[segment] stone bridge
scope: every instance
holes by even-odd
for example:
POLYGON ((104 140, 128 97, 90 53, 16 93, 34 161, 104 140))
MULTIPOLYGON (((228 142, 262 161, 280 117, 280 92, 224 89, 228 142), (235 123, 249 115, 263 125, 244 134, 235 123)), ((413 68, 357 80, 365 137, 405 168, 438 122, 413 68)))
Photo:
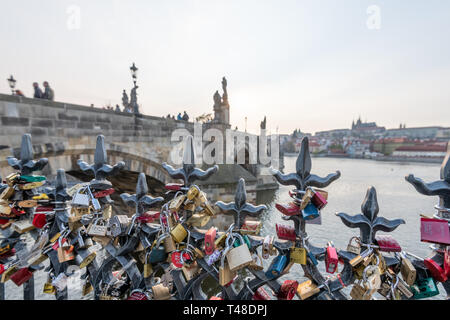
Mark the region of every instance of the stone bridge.
MULTIPOLYGON (((133 192, 138 173, 142 171, 146 174, 151 193, 162 194, 164 183, 173 182, 162 168, 161 163, 169 162, 169 153, 177 142, 171 142, 172 132, 176 129, 187 129, 191 134, 195 133, 193 123, 144 115, 138 115, 72 104, 0 94, 0 115, 1 119, 0 136, 0 172, 3 178, 13 170, 7 165, 6 157, 12 155, 19 157, 21 137, 24 133, 31 133, 35 158, 44 157, 49 158, 49 163, 42 173, 49 176, 54 175, 59 167, 65 169, 67 174, 77 180, 88 181, 92 178, 82 173, 77 164, 79 158, 92 164, 97 134, 103 134, 105 138, 108 160, 112 164, 123 160, 126 164, 126 171, 110 180, 118 192, 133 192)), ((250 200, 256 201, 256 190, 275 189, 278 185, 266 177, 258 177, 258 166, 230 164, 231 165, 219 165, 219 172, 202 185, 214 200, 220 199, 227 200, 234 194, 235 185, 240 177, 246 178, 250 200)), ((212 127, 224 132, 230 125, 215 123, 217 124, 203 124, 203 130, 212 127)), ((247 155, 249 150, 243 150, 247 155)))

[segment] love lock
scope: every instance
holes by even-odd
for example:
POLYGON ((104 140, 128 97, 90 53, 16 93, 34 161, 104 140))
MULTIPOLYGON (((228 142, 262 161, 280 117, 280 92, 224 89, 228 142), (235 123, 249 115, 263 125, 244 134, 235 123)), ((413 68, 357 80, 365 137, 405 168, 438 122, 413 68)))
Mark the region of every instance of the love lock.
MULTIPOLYGON (((253 263, 253 259, 249 250, 249 249, 242 236, 238 234, 236 234, 240 241, 240 246, 233 248, 226 253, 226 257, 231 271, 235 271, 243 268, 253 263)), ((228 241, 232 239, 230 236, 227 240, 227 246, 231 246, 228 241)))
POLYGON ((92 248, 86 248, 88 249, 80 250, 78 251, 76 256, 75 257, 75 261, 77 264, 81 269, 87 266, 93 261, 95 260, 96 256, 96 252, 91 249, 92 248))

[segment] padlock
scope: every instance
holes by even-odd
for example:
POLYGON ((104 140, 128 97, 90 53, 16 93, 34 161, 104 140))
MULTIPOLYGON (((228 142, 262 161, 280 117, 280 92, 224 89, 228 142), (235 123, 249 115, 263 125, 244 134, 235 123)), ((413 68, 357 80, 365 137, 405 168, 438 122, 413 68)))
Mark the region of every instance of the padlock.
POLYGON ((444 260, 443 264, 444 268, 444 271, 448 278, 449 276, 450 278, 450 246, 447 246, 444 250, 444 260))
POLYGON ((372 254, 373 250, 374 249, 371 248, 367 249, 363 252, 349 261, 349 264, 353 267, 354 267, 363 262, 366 262, 371 260, 369 259, 365 259, 367 258, 372 254))
POLYGON ((50 294, 55 295, 56 293, 56 288, 51 284, 52 283, 47 281, 44 285, 43 289, 43 293, 48 294, 50 294))
POLYGON ((206 202, 203 206, 204 210, 202 212, 204 211, 207 215, 212 216, 214 216, 216 214, 214 209, 209 202, 206 202))
POLYGON ((188 191, 186 195, 187 199, 189 200, 193 200, 199 195, 200 191, 200 190, 196 185, 192 185, 188 191))
POLYGON ((151 287, 151 289, 153 293, 153 299, 156 300, 169 300, 171 297, 170 291, 168 287, 167 287, 162 284, 158 284, 156 285, 151 287))
POLYGON ((52 284, 58 291, 63 291, 67 286, 67 279, 68 279, 67 275, 63 272, 61 272, 57 277, 53 279, 52 284))
POLYGON ((143 277, 146 278, 150 277, 153 272, 152 266, 149 261, 149 253, 151 252, 147 252, 145 255, 144 261, 143 272, 143 277))
POLYGON ((375 240, 376 244, 379 246, 378 250, 382 252, 401 252, 402 250, 398 242, 390 235, 376 235, 375 240))
POLYGON ((95 260, 96 256, 96 252, 91 249, 92 248, 88 248, 86 249, 78 250, 76 255, 75 257, 75 261, 80 268, 81 269, 87 266, 95 260))
POLYGON ((210 266, 220 259, 221 255, 222 255, 222 251, 216 249, 212 254, 207 257, 206 261, 209 266, 210 266))
POLYGON ((205 193, 202 191, 200 191, 196 197, 194 199, 190 199, 190 200, 194 200, 195 205, 198 207, 204 207, 204 206, 207 202, 207 198, 205 193))
POLYGON ((282 204, 276 203, 275 206, 279 212, 280 211, 283 214, 287 216, 291 216, 300 214, 300 207, 296 204, 293 202, 291 202, 286 205, 287 204, 282 204))
POLYGON ((358 283, 357 283, 355 284, 354 284, 351 291, 350 292, 350 296, 351 296, 353 300, 370 300, 372 297, 372 295, 369 290, 362 286, 358 283))
POLYGON ((226 255, 231 249, 231 247, 227 247, 222 255, 221 262, 221 264, 219 268, 219 284, 222 286, 227 286, 231 284, 234 280, 236 276, 236 272, 231 270, 229 266, 228 262, 225 262, 226 255))
POLYGON ((424 259, 424 263, 425 267, 429 270, 433 278, 437 281, 442 283, 446 282, 448 278, 443 268, 435 261, 430 258, 426 258, 428 259, 424 259))
POLYGON ((421 279, 417 279, 415 284, 411 286, 414 296, 413 294, 414 299, 422 299, 432 297, 438 295, 439 293, 435 280, 431 277, 427 278, 421 279))
POLYGON ((32 272, 26 267, 19 269, 14 273, 10 276, 10 280, 11 280, 18 286, 20 286, 27 281, 33 276, 32 272))
POLYGON ((401 274, 403 278, 404 281, 410 286, 414 284, 416 280, 416 277, 417 273, 415 268, 409 259, 403 257, 401 263, 401 274))
POLYGON ((205 226, 210 221, 211 217, 205 213, 203 213, 204 209, 201 213, 194 213, 186 222, 189 226, 200 228, 205 226))
POLYGON ((173 212, 175 211, 179 211, 180 208, 184 201, 185 201, 186 197, 185 195, 180 195, 170 201, 169 206, 169 210, 173 212))
POLYGON ((284 255, 279 255, 273 259, 265 274, 267 278, 272 279, 279 276, 283 271, 287 263, 287 257, 284 255))
POLYGON ((260 221, 250 220, 246 220, 239 231, 242 235, 255 235, 259 234, 260 231, 262 226, 262 222, 260 221))
POLYGON ((262 248, 262 256, 264 259, 268 259, 270 254, 270 249, 269 245, 273 237, 273 236, 268 235, 264 238, 262 248))
POLYGON ((18 207, 25 208, 30 208, 34 207, 38 205, 38 202, 35 200, 22 200, 17 203, 18 207))
POLYGON ((35 213, 33 219, 33 223, 32 221, 33 226, 34 226, 39 229, 42 229, 45 225, 47 221, 46 220, 46 214, 35 213))
POLYGON ((333 243, 329 242, 326 251, 325 264, 326 262, 326 270, 327 272, 332 274, 336 272, 338 264, 338 257, 336 249, 332 244, 333 243))
POLYGON ((32 197, 33 200, 49 200, 49 199, 48 195, 44 193, 41 193, 37 195, 32 197))
POLYGON ((315 256, 312 252, 308 251, 307 254, 313 265, 318 265, 318 262, 315 256))
POLYGON ((180 223, 173 229, 172 229, 170 233, 175 242, 179 243, 183 241, 187 236, 188 234, 186 230, 182 224, 180 223))
POLYGON ((22 234, 32 230, 36 228, 35 227, 27 218, 26 220, 22 220, 16 221, 13 223, 12 224, 13 229, 20 234, 22 234))
POLYGON ((115 238, 116 237, 126 234, 128 227, 130 223, 130 219, 125 215, 115 215, 110 219, 108 223, 108 227, 109 235, 115 238))
POLYGON ((14 188, 10 187, 6 187, 0 195, 0 199, 4 200, 8 200, 9 199, 13 196, 14 192, 14 188))
POLYGON ((237 235, 240 240, 241 245, 240 245, 229 250, 226 256, 229 267, 231 271, 235 271, 243 268, 247 266, 253 262, 253 259, 250 252, 248 247, 243 238, 238 233, 237 235))
POLYGON ((57 251, 58 261, 61 263, 69 261, 74 259, 75 257, 73 250, 74 248, 72 245, 68 247, 64 247, 60 244, 57 249, 57 251))
POLYGON ((253 262, 247 266, 249 267, 247 268, 254 270, 258 270, 260 271, 264 269, 264 268, 261 256, 259 254, 255 254, 253 257, 253 262), (258 263, 259 260, 259 265, 258 263))
POLYGON ((81 188, 79 189, 78 189, 72 199, 72 203, 71 201, 72 206, 89 207, 90 202, 90 198, 88 194, 80 192, 87 190, 87 188, 81 188))
POLYGON ((195 203, 191 202, 188 201, 190 200, 186 200, 186 203, 185 201, 183 209, 186 211, 187 211, 191 213, 195 212, 196 208, 195 203))
POLYGON ((323 190, 313 189, 313 195, 311 199, 311 203, 319 210, 322 210, 326 205, 327 204, 328 192, 327 192, 323 190))
POLYGON ((420 227, 421 234, 421 242, 428 242, 446 245, 450 245, 450 234, 448 222, 447 220, 439 219, 431 219, 421 217, 421 229, 420 227))
POLYGON ((37 188, 42 186, 45 183, 42 181, 38 182, 34 182, 23 184, 19 184, 18 186, 20 190, 29 190, 37 188))
POLYGON ((311 220, 315 219, 319 217, 320 213, 316 206, 312 203, 309 203, 302 211, 302 216, 304 220, 311 220))
POLYGON ((262 286, 257 289, 252 297, 252 300, 271 300, 271 298, 268 292, 267 292, 262 286))
MULTIPOLYGON (((112 216, 112 206, 110 204, 105 204, 102 213, 103 220, 108 221, 112 216)), ((87 208, 90 209, 90 207, 87 208)))
POLYGON ((357 255, 360 255, 361 251, 360 241, 358 237, 352 237, 349 242, 347 246, 346 252, 347 251, 353 253, 357 255), (356 244, 357 245, 353 245, 352 243, 352 240, 355 240, 356 244))
POLYGON ((305 265, 306 263, 306 257, 307 255, 306 250, 305 248, 295 247, 291 247, 290 250, 290 261, 294 263, 305 265))
POLYGON ((176 245, 173 238, 170 236, 169 236, 165 238, 164 237, 163 244, 166 253, 170 253, 176 250, 176 245))
POLYGON ((101 244, 102 247, 106 247, 111 241, 111 239, 110 237, 102 236, 92 236, 92 240, 97 243, 101 244))
POLYGON ((17 266, 11 266, 5 270, 2 274, 1 281, 1 283, 4 283, 8 281, 11 277, 11 275, 12 275, 18 271, 18 270, 17 266))
POLYGON ((296 239, 295 229, 293 227, 289 226, 276 224, 276 231, 278 238, 282 240, 286 240, 295 241, 296 239))
POLYGON ((228 234, 224 233, 218 237, 215 241, 215 247, 218 248, 223 248, 225 247, 225 243, 227 236, 227 235, 228 234))
POLYGON ((31 175, 21 175, 20 178, 20 180, 22 180, 26 182, 39 182, 47 180, 45 176, 31 175))
POLYGON ((143 292, 142 293, 141 289, 136 289, 138 290, 133 290, 128 297, 127 300, 149 300, 148 296, 143 292))
POLYGON ((90 281, 87 279, 84 283, 82 287, 82 296, 84 296, 88 294, 92 291, 93 291, 93 287, 90 281))
POLYGON ((299 285, 297 281, 293 280, 285 280, 282 285, 281 284, 280 290, 277 295, 278 300, 292 300, 295 295, 297 291, 298 285, 299 285))
POLYGON ((19 177, 19 174, 17 173, 12 173, 7 176, 6 176, 5 180, 8 185, 8 186, 12 187, 15 184, 19 177))
POLYGON ((197 275, 200 270, 200 269, 196 261, 194 261, 189 267, 185 266, 182 267, 182 271, 186 281, 190 281, 192 279, 197 275))
POLYGON ((215 248, 215 241, 217 230, 215 227, 212 227, 206 232, 205 237, 205 242, 204 240, 205 246, 205 253, 208 255, 210 255, 214 252, 215 248))
POLYGON ((369 265, 363 272, 363 282, 364 286, 368 291, 370 295, 372 295, 377 291, 379 290, 381 286, 381 282, 380 271, 379 267, 374 265, 369 265))
POLYGON ((316 285, 310 280, 300 283, 297 287, 297 294, 301 300, 304 300, 320 292, 320 288, 316 285))
POLYGON ((407 298, 409 299, 409 298, 413 297, 414 294, 413 293, 409 288, 407 284, 402 280, 399 277, 398 279, 397 287, 401 294, 403 295, 407 298))
POLYGON ((37 256, 29 261, 30 265, 31 266, 35 266, 41 264, 43 262, 47 259, 48 259, 48 256, 44 254, 41 254, 37 256))
POLYGON ((5 204, 6 205, 0 204, 0 214, 5 215, 6 215, 6 216, 11 214, 11 207, 9 205, 5 204))
POLYGON ((95 198, 100 198, 105 197, 114 193, 116 191, 112 188, 110 188, 103 190, 92 193, 95 198))
POLYGON ((149 262, 152 263, 157 263, 165 261, 167 258, 167 254, 163 245, 160 244, 157 248, 156 246, 152 248, 149 257, 149 262))
POLYGON ((103 221, 101 219, 97 219, 89 225, 87 229, 87 234, 90 236, 106 237, 108 231, 108 227, 105 225, 98 225, 99 221, 103 221))
POLYGON ((304 210, 306 207, 310 202, 313 195, 314 194, 312 189, 308 187, 305 191, 302 197, 300 204, 300 210, 304 210))

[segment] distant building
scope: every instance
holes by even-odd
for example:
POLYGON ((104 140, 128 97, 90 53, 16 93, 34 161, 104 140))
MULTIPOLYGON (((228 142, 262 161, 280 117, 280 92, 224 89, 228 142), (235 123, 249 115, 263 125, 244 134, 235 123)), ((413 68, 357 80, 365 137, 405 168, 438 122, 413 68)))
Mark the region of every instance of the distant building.
POLYGON ((446 131, 449 138, 450 136, 450 128, 444 128, 437 126, 431 126, 429 127, 418 127, 406 128, 388 129, 385 133, 385 137, 407 137, 411 139, 417 139, 415 138, 424 139, 434 139, 440 131, 443 136, 446 131), (447 129, 447 131, 444 130, 447 129))
POLYGON ((429 158, 442 158, 446 156, 447 146, 443 144, 435 144, 433 145, 424 145, 402 146, 398 147, 391 155, 400 157, 429 158))
POLYGON ((398 148, 402 146, 411 146, 415 144, 414 141, 408 139, 403 137, 399 138, 381 138, 374 141, 373 146, 373 151, 384 154, 385 155, 392 155, 393 152, 398 148))
POLYGON ((380 135, 386 131, 385 127, 381 127, 377 126, 375 122, 362 122, 360 118, 359 118, 356 123, 352 122, 352 130, 351 128, 352 135, 359 136, 364 136, 366 137, 371 136, 375 136, 380 135))
POLYGON ((324 138, 341 138, 352 135, 351 134, 351 130, 349 129, 336 129, 332 130, 316 132, 315 134, 317 137, 324 138))

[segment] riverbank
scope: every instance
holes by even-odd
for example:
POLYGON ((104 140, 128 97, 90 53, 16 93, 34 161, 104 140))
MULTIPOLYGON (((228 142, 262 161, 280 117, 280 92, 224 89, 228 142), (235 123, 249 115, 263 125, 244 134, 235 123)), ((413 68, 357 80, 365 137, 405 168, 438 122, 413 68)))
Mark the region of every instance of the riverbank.
MULTIPOLYGON (((337 158, 360 159, 366 160, 385 161, 393 162, 418 163, 433 163, 440 164, 443 162, 444 158, 429 158, 407 157, 403 157, 385 156, 381 156, 372 158, 358 157, 352 157, 345 155, 329 155, 323 154, 317 155, 311 154, 312 157, 317 158, 337 158)), ((284 156, 292 156, 290 155, 284 154, 286 155, 284 156)))

